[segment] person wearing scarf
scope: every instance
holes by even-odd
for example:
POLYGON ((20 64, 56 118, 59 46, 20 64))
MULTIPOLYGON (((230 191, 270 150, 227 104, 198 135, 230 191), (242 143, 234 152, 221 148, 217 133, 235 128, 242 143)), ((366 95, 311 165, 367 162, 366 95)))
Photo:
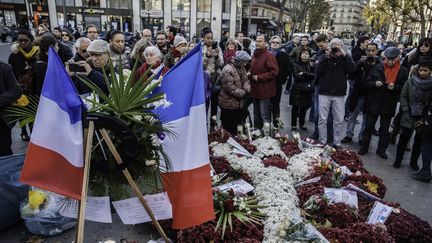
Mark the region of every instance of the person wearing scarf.
POLYGON ((237 41, 232 37, 230 37, 226 42, 226 44, 225 49, 223 53, 224 61, 225 64, 229 64, 234 57, 235 57, 237 50, 237 43, 240 43, 237 41))
POLYGON ((414 139, 414 143, 412 149, 410 163, 411 168, 417 171, 419 168, 417 162, 421 154, 422 134, 416 130, 416 123, 422 118, 421 116, 413 117, 410 111, 411 107, 415 104, 421 104, 420 107, 425 107, 432 102, 432 79, 431 75, 432 65, 432 58, 428 58, 428 60, 420 58, 418 66, 413 66, 411 78, 407 81, 402 90, 400 98, 400 108, 402 112, 400 124, 401 128, 401 132, 398 144, 397 146, 396 159, 393 165, 396 168, 400 168, 406 145, 409 142, 414 131, 416 131, 414 139))
POLYGON ((123 69, 130 69, 129 57, 129 53, 127 51, 126 53, 125 42, 125 38, 123 33, 117 30, 113 30, 107 33, 108 37, 107 43, 108 41, 109 45, 109 53, 114 65, 118 66, 121 61, 123 69))
POLYGON ((384 59, 383 63, 378 64, 373 67, 367 76, 365 84, 366 102, 364 108, 364 114, 366 114, 366 123, 360 151, 357 153, 360 155, 365 155, 368 151, 372 133, 375 129, 375 124, 379 117, 380 119, 379 141, 376 152, 382 159, 388 159, 386 152, 389 142, 390 135, 389 132, 389 127, 392 119, 395 115, 395 111, 401 90, 403 86, 408 78, 408 71, 405 67, 400 65, 400 50, 396 47, 389 47, 384 52, 384 59))
POLYGON ((139 68, 135 74, 134 82, 136 83, 146 72, 150 69, 150 70, 147 75, 143 80, 144 81, 145 81, 149 78, 154 74, 155 74, 155 79, 159 78, 160 75, 165 75, 169 70, 169 68, 165 66, 162 62, 163 53, 155 46, 149 46, 144 50, 145 63, 139 68))
POLYGON ((183 36, 177 35, 174 40, 174 47, 170 49, 168 53, 164 56, 163 61, 164 65, 169 68, 171 68, 179 61, 182 56, 184 56, 187 50, 187 42, 185 38, 183 36))
MULTIPOLYGON (((12 67, 13 72, 16 80, 17 80, 25 95, 32 95, 31 88, 32 79, 34 67, 35 67, 39 51, 39 47, 34 44, 34 36, 30 32, 22 30, 18 32, 17 43, 13 44, 11 48, 12 53, 9 55, 8 62, 12 67)), ((25 141, 29 141, 30 139, 26 127, 22 127, 21 132, 21 139, 25 141)))
POLYGON ((286 83, 290 70, 291 66, 289 56, 286 52, 280 50, 282 39, 277 36, 273 36, 270 40, 270 46, 269 51, 276 59, 279 70, 278 74, 276 78, 276 94, 271 100, 271 107, 273 119, 273 124, 275 128, 281 127, 280 114, 280 105, 282 90, 282 86, 286 83))

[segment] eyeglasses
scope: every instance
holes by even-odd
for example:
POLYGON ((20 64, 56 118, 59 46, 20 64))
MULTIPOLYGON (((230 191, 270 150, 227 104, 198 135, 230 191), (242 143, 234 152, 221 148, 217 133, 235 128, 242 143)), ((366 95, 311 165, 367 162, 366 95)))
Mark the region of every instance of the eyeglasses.
POLYGON ((280 44, 280 42, 278 42, 274 41, 274 42, 271 43, 273 44, 280 44))

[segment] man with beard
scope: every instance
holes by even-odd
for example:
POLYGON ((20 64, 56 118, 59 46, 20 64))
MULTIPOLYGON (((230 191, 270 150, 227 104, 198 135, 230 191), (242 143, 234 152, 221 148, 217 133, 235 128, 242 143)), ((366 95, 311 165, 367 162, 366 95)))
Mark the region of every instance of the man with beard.
POLYGON ((165 55, 169 52, 169 51, 171 47, 169 43, 167 33, 163 31, 158 31, 156 37, 156 42, 157 46, 164 56, 165 55))

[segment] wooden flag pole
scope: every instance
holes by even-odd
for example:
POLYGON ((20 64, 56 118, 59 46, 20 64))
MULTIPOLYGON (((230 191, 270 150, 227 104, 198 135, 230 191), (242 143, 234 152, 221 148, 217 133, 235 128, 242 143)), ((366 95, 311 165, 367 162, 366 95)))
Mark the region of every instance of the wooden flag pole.
POLYGON ((90 120, 89 125, 87 130, 87 134, 85 142, 85 154, 84 167, 83 182, 81 194, 81 199, 79 203, 78 225, 77 232, 76 243, 84 243, 84 232, 85 216, 85 212, 87 200, 87 196, 89 176, 92 145, 94 133, 94 122, 90 120))
MULTIPOLYGON (((143 196, 139 188, 133 179, 130 173, 126 167, 122 172, 126 178, 129 184, 140 201, 143 206, 150 217, 153 223, 159 232, 162 237, 165 241, 166 242, 171 242, 169 238, 166 235, 163 229, 158 222, 153 213, 151 209, 148 205, 143 196)), ((122 164, 123 162, 121 157, 114 145, 108 134, 108 132, 104 128, 99 130, 99 131, 104 139, 109 149, 113 155, 115 159, 118 164, 122 164)))

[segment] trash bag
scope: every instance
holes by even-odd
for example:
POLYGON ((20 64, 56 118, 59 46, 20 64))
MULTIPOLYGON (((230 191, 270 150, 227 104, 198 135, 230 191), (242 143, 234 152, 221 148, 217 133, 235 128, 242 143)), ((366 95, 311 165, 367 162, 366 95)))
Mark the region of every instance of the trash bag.
POLYGON ((76 219, 67 217, 61 215, 60 212, 68 203, 77 203, 76 200, 69 199, 55 193, 32 187, 31 187, 27 198, 21 202, 20 210, 22 219, 24 220, 27 229, 30 233, 47 236, 51 236, 59 234, 74 227, 77 221, 76 219))
POLYGON ((8 227, 16 223, 20 220, 20 202, 26 198, 29 188, 27 185, 22 184, 18 181, 22 167, 25 155, 21 154, 22 155, 16 155, 10 156, 0 157, 0 230, 8 227))

